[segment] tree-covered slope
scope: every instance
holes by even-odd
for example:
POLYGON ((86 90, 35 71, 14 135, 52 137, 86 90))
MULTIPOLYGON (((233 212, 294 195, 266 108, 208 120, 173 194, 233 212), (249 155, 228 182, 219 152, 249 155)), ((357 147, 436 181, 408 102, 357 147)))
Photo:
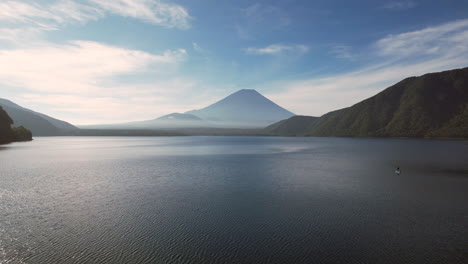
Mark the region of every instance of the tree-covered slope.
POLYGON ((305 124, 298 126, 297 121, 292 118, 282 121, 267 128, 270 133, 281 135, 290 128, 303 128, 296 131, 297 135, 316 136, 380 137, 435 137, 468 138, 468 68, 428 74, 418 77, 408 78, 361 102, 349 107, 328 113, 317 119, 304 120, 305 124))
POLYGON ((11 129, 11 125, 13 122, 12 120, 0 105, 0 144, 10 143, 10 142, 14 141, 14 137, 13 132, 11 129))
POLYGON ((12 128, 13 121, 5 110, 0 106, 0 144, 4 144, 16 141, 27 141, 32 140, 32 136, 31 131, 21 126, 19 127, 12 128))
POLYGON ((274 132, 275 134, 279 134, 285 136, 301 136, 307 131, 313 128, 319 119, 318 117, 306 116, 294 116, 290 118, 279 122, 278 122, 267 127, 266 131, 274 132))

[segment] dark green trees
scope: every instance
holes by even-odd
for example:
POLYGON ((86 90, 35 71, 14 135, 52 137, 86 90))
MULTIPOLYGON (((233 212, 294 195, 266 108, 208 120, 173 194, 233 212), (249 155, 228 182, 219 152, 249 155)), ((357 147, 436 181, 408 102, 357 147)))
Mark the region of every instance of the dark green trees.
POLYGON ((15 128, 11 128, 13 121, 8 114, 4 111, 2 107, 0 107, 0 144, 4 144, 16 141, 28 141, 32 140, 32 136, 31 131, 21 126, 15 128))
POLYGON ((5 111, 0 106, 0 144, 3 144, 8 143, 14 141, 14 137, 13 132, 11 128, 11 126, 13 123, 12 119, 11 119, 5 111))
POLYGON ((20 127, 16 127, 12 128, 15 141, 31 141, 32 139, 32 132, 24 127, 22 126, 18 126, 20 127))

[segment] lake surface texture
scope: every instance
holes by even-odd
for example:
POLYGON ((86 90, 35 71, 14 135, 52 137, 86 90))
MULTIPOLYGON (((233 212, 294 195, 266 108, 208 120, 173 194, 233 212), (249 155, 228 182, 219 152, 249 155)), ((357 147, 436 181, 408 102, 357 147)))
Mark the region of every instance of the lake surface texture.
POLYGON ((52 137, 37 138, 32 142, 0 146, 0 263, 426 263, 468 263, 468 142, 451 140, 379 139, 242 137, 163 137, 145 138, 93 137, 52 137), (402 175, 395 175, 394 169, 401 166, 402 175))

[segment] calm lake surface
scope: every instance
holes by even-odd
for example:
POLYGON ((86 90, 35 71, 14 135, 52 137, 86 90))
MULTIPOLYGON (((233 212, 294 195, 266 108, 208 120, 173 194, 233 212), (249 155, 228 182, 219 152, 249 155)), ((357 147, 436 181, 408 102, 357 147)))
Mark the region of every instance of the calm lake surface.
POLYGON ((468 263, 468 141, 442 140, 245 137, 51 137, 37 138, 32 142, 0 146, 0 263, 468 263), (397 165, 403 170, 401 176, 392 173, 397 165))

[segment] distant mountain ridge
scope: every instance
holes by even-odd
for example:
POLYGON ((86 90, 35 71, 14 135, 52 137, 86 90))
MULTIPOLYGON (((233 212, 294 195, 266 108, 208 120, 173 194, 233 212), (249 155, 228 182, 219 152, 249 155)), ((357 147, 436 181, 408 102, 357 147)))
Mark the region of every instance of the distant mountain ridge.
POLYGON ((92 129, 160 129, 201 128, 233 128, 237 129, 250 128, 263 128, 268 125, 295 115, 273 102, 254 90, 242 89, 202 109, 189 111, 184 113, 173 113, 150 120, 139 121, 117 124, 80 126, 81 128, 92 129))
POLYGON ((458 138, 468 138, 468 68, 453 70, 428 74, 418 77, 407 78, 377 94, 350 107, 330 112, 320 117, 313 117, 295 116, 268 126, 265 130, 274 135, 293 136, 381 137, 435 137, 458 138))
POLYGON ((67 122, 53 118, 44 114, 40 113, 34 111, 20 106, 6 99, 0 99, 0 104, 8 114, 14 122, 12 126, 22 126, 26 127, 31 130, 32 134, 35 136, 50 136, 67 135, 71 134, 79 128, 74 126, 67 122))
POLYGON ((201 109, 185 112, 185 114, 191 114, 199 117, 207 121, 218 122, 226 125, 230 124, 241 127, 254 127, 265 126, 274 122, 294 116, 294 114, 273 102, 262 95, 255 90, 246 89, 242 89, 213 104, 201 109))
POLYGON ((156 120, 193 120, 202 120, 202 119, 194 115, 188 114, 174 113, 170 113, 172 114, 165 115, 158 118, 156 120))
POLYGON ((143 128, 150 128, 148 129, 161 128, 167 129, 170 128, 179 128, 194 127, 207 126, 203 120, 196 116, 188 114, 176 113, 170 113, 172 114, 165 115, 152 120, 140 121, 131 122, 124 124, 123 123, 124 127, 143 128))

